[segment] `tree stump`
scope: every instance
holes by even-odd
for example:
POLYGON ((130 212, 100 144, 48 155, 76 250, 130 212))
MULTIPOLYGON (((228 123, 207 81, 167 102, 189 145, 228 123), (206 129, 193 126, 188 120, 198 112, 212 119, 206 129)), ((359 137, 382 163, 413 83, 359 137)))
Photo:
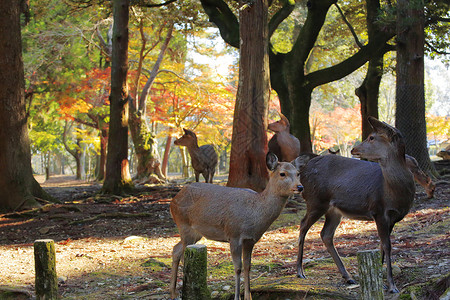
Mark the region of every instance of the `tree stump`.
POLYGON ((384 299, 383 285, 382 280, 383 280, 382 271, 381 255, 379 250, 369 250, 365 251, 357 251, 358 269, 359 274, 361 290, 360 299, 365 300, 379 300, 384 299))
POLYGON ((34 244, 35 270, 35 283, 36 299, 48 300, 49 299, 58 299, 58 284, 56 270, 56 257, 55 250, 54 241, 49 239, 44 239, 42 240, 36 240, 34 244))
POLYGON ((184 255, 184 264, 182 294, 182 299, 210 299, 210 293, 207 287, 207 250, 206 246, 197 244, 195 245, 190 245, 186 247, 184 255))

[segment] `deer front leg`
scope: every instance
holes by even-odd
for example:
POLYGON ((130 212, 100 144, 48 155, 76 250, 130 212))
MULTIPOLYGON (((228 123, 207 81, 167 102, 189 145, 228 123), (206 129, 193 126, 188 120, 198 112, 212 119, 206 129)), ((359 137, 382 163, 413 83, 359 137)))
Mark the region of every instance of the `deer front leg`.
POLYGON ((393 227, 389 225, 390 221, 385 219, 383 220, 376 219, 377 230, 379 235, 384 255, 381 257, 385 257, 386 259, 387 274, 388 290, 391 293, 399 293, 399 291, 395 284, 393 279, 391 259, 391 248, 390 233, 393 227))
POLYGON ((234 299, 239 300, 240 298, 240 278, 242 267, 242 245, 240 241, 238 240, 234 240, 236 241, 230 241, 230 250, 234 267, 235 273, 235 295, 234 299))
POLYGON ((336 228, 338 227, 341 221, 342 216, 338 213, 330 209, 325 215, 325 223, 321 232, 321 238, 328 251, 332 257, 335 263, 343 277, 346 281, 347 284, 355 284, 356 282, 351 277, 347 271, 334 245, 334 241, 333 241, 336 228))
POLYGON ((199 172, 195 170, 194 169, 195 178, 196 182, 200 182, 199 181, 200 172, 199 172))
POLYGON ((324 213, 318 213, 314 214, 307 211, 304 217, 301 222, 300 228, 299 239, 298 253, 297 260, 297 277, 302 278, 307 278, 304 274, 303 265, 303 251, 305 239, 307 233, 310 228, 323 214, 324 213))
POLYGON ((243 257, 244 279, 244 299, 246 300, 250 300, 252 299, 251 295, 250 286, 250 279, 251 259, 252 251, 255 243, 251 240, 244 240, 243 245, 243 257))

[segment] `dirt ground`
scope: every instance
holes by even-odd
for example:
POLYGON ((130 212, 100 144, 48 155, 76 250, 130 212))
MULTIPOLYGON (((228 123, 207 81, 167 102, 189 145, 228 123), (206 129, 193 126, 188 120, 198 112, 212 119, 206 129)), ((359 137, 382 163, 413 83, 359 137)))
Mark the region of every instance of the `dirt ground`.
MULTIPOLYGON (((140 186, 132 194, 121 197, 104 197, 96 194, 101 187, 98 183, 78 181, 70 176, 54 176, 41 184, 50 194, 63 203, 45 205, 40 209, 23 213, 0 215, 0 299, 32 299, 34 295, 34 272, 33 241, 40 239, 51 239, 55 240, 59 293, 62 299, 169 299, 168 284, 170 276, 171 249, 180 240, 168 209, 171 199, 183 185, 174 183, 158 186, 140 186)), ((359 287, 345 285, 320 239, 321 221, 314 225, 308 234, 305 246, 305 271, 307 279, 295 278, 295 267, 299 224, 305 209, 304 201, 299 197, 288 203, 282 214, 256 245, 253 252, 251 278, 252 294, 254 299, 357 299, 359 287)), ((418 185, 413 209, 395 228, 392 236, 394 275, 400 294, 386 295, 387 299, 438 299, 445 292, 449 298, 450 250, 449 214, 450 186, 449 163, 438 166, 445 176, 438 181, 434 199, 428 199, 422 188, 418 185)), ((349 272, 358 280, 356 254, 360 250, 378 249, 379 243, 374 223, 344 219, 336 232, 335 243, 349 272)), ((234 286, 233 269, 227 244, 203 239, 199 242, 208 246, 208 284, 214 299, 232 299, 234 286)))

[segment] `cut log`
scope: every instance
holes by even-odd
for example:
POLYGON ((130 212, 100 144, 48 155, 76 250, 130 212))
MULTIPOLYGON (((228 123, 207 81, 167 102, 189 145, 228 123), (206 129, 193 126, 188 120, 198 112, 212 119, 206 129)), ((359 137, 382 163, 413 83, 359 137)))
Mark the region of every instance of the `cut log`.
POLYGON ((206 246, 198 244, 190 245, 186 247, 184 255, 184 263, 182 295, 182 299, 210 299, 210 293, 207 286, 207 250, 206 246))
POLYGON ((360 279, 360 284, 361 290, 360 299, 365 300, 380 300, 384 299, 383 285, 382 280, 383 280, 382 271, 381 255, 379 250, 369 250, 365 251, 361 251, 357 252, 358 268, 359 275, 360 279))
POLYGON ((36 240, 34 244, 35 272, 35 283, 36 299, 40 300, 46 299, 44 300, 57 299, 58 297, 58 283, 56 271, 56 258, 54 241, 49 239, 45 239, 41 240, 36 240))

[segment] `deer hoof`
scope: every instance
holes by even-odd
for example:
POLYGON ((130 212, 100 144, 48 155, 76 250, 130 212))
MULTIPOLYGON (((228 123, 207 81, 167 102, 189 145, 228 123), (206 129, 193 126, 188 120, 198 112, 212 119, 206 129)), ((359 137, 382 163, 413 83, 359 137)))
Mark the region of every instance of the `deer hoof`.
POLYGON ((307 279, 305 278, 307 277, 303 274, 298 273, 297 276, 297 278, 307 279))
POLYGON ((399 293, 399 290, 395 287, 394 287, 390 289, 389 292, 390 293, 394 294, 395 293, 399 293))

